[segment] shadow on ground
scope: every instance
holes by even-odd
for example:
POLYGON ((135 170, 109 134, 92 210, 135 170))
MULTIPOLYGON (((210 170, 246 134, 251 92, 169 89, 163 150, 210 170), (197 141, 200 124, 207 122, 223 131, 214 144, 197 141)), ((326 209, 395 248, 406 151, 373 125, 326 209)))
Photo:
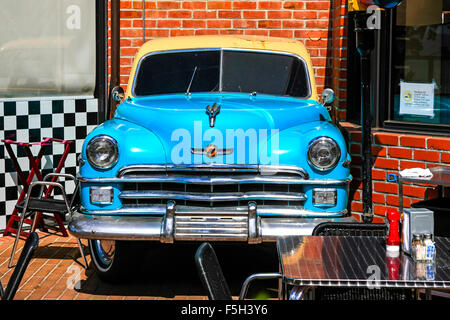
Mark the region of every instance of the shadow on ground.
MULTIPOLYGON (((145 258, 142 262, 143 269, 140 273, 130 269, 131 279, 125 284, 111 284, 101 281, 93 270, 92 264, 86 272, 87 279, 82 281, 80 287, 77 291, 84 293, 95 295, 122 296, 142 296, 172 298, 176 296, 203 296, 207 295, 200 282, 194 260, 195 253, 200 243, 183 243, 173 245, 159 244, 145 254, 145 258)), ((278 266, 275 243, 254 245, 231 243, 213 243, 214 248, 233 296, 238 296, 244 280, 253 273, 266 272, 278 272, 278 266)), ((247 297, 252 298, 276 298, 277 292, 278 280, 255 281, 250 288, 247 297)))

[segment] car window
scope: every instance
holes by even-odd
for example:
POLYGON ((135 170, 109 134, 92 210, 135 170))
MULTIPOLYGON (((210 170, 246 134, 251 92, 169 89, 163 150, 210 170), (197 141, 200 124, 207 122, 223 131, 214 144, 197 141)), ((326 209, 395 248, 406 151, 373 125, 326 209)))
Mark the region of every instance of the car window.
POLYGON ((220 71, 220 51, 202 51, 180 52, 169 53, 150 55, 146 57, 141 61, 135 83, 134 93, 138 96, 169 93, 186 93, 189 87, 189 92, 204 92, 217 91, 219 87, 220 71))
POLYGON ((135 81, 134 94, 138 96, 171 93, 217 92, 221 90, 227 92, 250 93, 254 92, 266 94, 283 95, 307 98, 310 94, 309 80, 305 62, 294 56, 283 54, 233 50, 223 50, 223 54, 218 50, 207 50, 172 52, 153 54, 144 57, 140 64, 135 81))
POLYGON ((223 81, 222 90, 226 92, 253 92, 278 95, 287 95, 297 97, 307 97, 309 94, 309 85, 305 67, 303 63, 298 58, 291 56, 279 54, 271 54, 254 52, 236 51, 225 51, 223 55, 223 73, 222 77, 223 81))

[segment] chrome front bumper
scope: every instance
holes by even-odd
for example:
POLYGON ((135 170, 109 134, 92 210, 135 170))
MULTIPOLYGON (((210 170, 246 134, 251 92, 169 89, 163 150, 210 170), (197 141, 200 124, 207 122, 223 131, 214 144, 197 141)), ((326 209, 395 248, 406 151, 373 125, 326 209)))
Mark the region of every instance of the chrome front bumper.
POLYGON ((311 235, 314 227, 320 223, 328 221, 339 221, 344 222, 357 221, 354 217, 349 216, 339 217, 310 218, 302 217, 265 217, 257 216, 255 210, 250 207, 248 216, 237 215, 233 216, 204 216, 198 217, 178 215, 169 203, 166 215, 162 216, 124 216, 89 215, 76 212, 72 217, 69 226, 69 232, 77 238, 109 240, 146 240, 159 241, 163 243, 172 243, 176 241, 236 241, 252 243, 275 241, 279 236, 298 235, 311 235))

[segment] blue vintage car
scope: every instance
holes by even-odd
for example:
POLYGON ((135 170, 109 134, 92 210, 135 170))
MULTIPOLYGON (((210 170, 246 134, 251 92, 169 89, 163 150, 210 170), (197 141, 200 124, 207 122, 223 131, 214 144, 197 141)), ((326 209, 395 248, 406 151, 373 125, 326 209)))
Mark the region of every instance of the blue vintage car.
POLYGON ((125 271, 132 260, 133 244, 140 240, 168 243, 183 241, 234 241, 254 244, 274 240, 281 235, 309 235, 318 223, 326 221, 351 221, 346 209, 351 178, 349 166, 350 159, 343 136, 332 122, 325 103, 332 101, 332 90, 325 90, 322 99, 318 98, 310 57, 302 43, 288 39, 203 36, 152 40, 145 44, 136 55, 126 93, 119 89, 114 89, 113 96, 124 101, 117 107, 114 117, 100 125, 87 136, 80 159, 81 207, 70 220, 69 229, 75 237, 88 239, 94 266, 101 278, 112 281, 125 271))

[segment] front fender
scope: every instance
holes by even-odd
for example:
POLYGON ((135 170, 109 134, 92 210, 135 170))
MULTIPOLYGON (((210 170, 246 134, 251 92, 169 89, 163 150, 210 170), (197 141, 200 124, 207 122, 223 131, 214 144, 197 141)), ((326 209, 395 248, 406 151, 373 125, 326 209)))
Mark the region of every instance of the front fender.
POLYGON ((131 163, 136 164, 154 163, 161 164, 166 163, 166 154, 161 142, 157 136, 149 130, 143 127, 128 121, 117 119, 113 119, 105 122, 96 128, 87 136, 83 145, 81 156, 85 163, 80 168, 80 175, 85 178, 94 178, 113 177, 117 175, 117 171, 122 167, 131 163), (86 153, 86 148, 89 141, 97 135, 109 135, 117 141, 119 155, 117 163, 111 168, 104 170, 93 167, 87 160, 86 153))
MULTIPOLYGON (((345 162, 350 160, 350 156, 347 151, 346 143, 340 131, 334 124, 323 121, 316 121, 286 129, 278 133, 278 164, 285 165, 292 165, 299 166, 307 171, 311 179, 345 179, 350 178, 350 170, 348 166, 344 165, 345 162), (339 146, 341 151, 341 155, 338 163, 334 168, 325 171, 321 171, 309 164, 307 157, 308 148, 311 141, 320 136, 325 136, 334 139, 339 146)), ((270 145, 274 144, 273 141, 274 137, 272 135, 270 145)))

